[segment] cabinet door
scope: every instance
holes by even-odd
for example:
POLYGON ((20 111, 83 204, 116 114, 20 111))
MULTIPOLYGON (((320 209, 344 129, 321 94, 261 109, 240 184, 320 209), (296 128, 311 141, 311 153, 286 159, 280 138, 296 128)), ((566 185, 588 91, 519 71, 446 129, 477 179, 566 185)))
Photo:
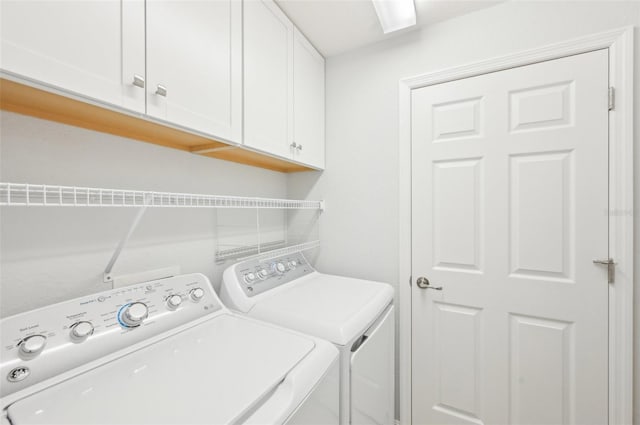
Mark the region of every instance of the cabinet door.
POLYGON ((324 59, 297 29, 294 32, 294 48, 293 52, 294 60, 293 78, 294 82, 294 135, 293 140, 296 145, 292 159, 308 165, 319 168, 324 168, 324 162, 325 94, 325 64, 324 59))
POLYGON ((135 73, 143 79, 145 74, 144 49, 144 0, 72 1, 42 1, 2 0, 1 23, 1 69, 10 74, 100 101, 119 106, 138 112, 144 112, 144 89, 133 85, 135 73))
POLYGON ((292 119, 292 51, 293 25, 279 8, 270 0, 244 0, 244 7, 244 141, 245 145, 287 158, 291 157, 290 146, 293 126, 292 119))
POLYGON ((241 142, 241 89, 241 56, 242 18, 241 3, 236 0, 203 1, 199 0, 147 0, 147 114, 173 124, 231 141, 241 142))

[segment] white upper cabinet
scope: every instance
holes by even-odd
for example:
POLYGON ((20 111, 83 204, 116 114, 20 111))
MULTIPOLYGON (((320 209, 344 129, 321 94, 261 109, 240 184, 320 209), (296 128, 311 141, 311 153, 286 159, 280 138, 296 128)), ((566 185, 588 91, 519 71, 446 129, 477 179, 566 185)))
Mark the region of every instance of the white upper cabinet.
POLYGON ((244 0, 244 145, 317 168, 324 168, 324 59, 304 37, 272 0, 244 0))
POLYGON ((249 149, 318 169, 324 169, 324 59, 272 0, 1 0, 0 27, 1 40, 0 67, 5 77, 18 79, 23 84, 48 87, 72 95, 155 121, 203 135, 210 139, 242 144, 249 149))
POLYGON ((324 150, 325 142, 324 136, 325 124, 325 60, 296 28, 294 34, 293 56, 294 60, 293 74, 294 86, 294 135, 293 140, 295 144, 293 160, 318 168, 324 168, 324 162, 325 154, 324 150))
POLYGON ((293 123, 291 119, 293 103, 292 56, 291 46, 293 41, 293 25, 272 0, 244 0, 244 141, 245 145, 270 153, 284 157, 291 157, 290 145, 293 134, 293 123))
POLYGON ((156 0, 46 1, 2 0, 2 69, 17 76, 102 102, 117 106, 217 138, 240 143, 242 139, 242 5, 238 0, 199 1, 195 0, 156 0))
POLYGON ((242 3, 236 0, 203 1, 199 0, 146 0, 147 24, 147 114, 165 121, 228 140, 241 142, 242 91, 242 3))
POLYGON ((103 1, 44 1, 2 0, 1 11, 1 67, 4 71, 60 89, 138 112, 145 112, 145 89, 133 84, 136 74, 139 85, 144 85, 145 68, 144 23, 144 0, 103 1))

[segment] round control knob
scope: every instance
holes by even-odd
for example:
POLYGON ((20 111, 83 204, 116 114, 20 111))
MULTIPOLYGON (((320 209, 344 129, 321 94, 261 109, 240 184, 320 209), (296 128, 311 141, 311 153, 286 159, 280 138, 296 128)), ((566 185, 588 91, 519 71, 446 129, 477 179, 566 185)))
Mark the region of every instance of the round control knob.
POLYGON ((70 333, 71 340, 75 342, 82 342, 92 335, 94 331, 94 327, 92 323, 88 321, 81 321, 72 325, 70 333))
POLYGON ((195 288, 191 290, 189 294, 192 301, 197 302, 198 302, 204 297, 205 293, 203 289, 201 288, 195 288))
POLYGON ((245 283, 249 284, 255 281, 256 277, 255 273, 251 272, 248 273, 244 275, 244 279, 245 283))
POLYGON ((173 294, 166 298, 166 305, 169 310, 175 310, 180 306, 182 302, 182 298, 181 296, 176 294, 173 294))
POLYGON ((144 303, 140 302, 134 302, 124 307, 121 311, 119 318, 121 324, 126 327, 136 327, 141 325, 144 320, 148 317, 148 307, 144 303))
POLYGON ((276 271, 280 274, 284 273, 286 270, 286 268, 284 264, 280 262, 278 263, 277 263, 275 267, 276 271))
POLYGON ((296 260, 292 260, 288 262, 288 265, 291 270, 295 269, 296 268, 298 264, 297 264, 296 260))
POLYGON ((262 269, 258 271, 258 276, 260 279, 264 279, 268 277, 269 273, 270 272, 266 269, 262 269))
POLYGON ((43 350, 46 344, 46 336, 42 335, 33 335, 25 338, 19 343, 19 353, 20 357, 26 360, 34 358, 40 354, 43 350))

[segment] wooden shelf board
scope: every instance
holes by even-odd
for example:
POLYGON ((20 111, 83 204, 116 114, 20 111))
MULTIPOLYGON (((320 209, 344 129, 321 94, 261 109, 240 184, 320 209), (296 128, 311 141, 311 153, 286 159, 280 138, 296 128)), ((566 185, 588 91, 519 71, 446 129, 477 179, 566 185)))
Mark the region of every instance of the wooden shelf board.
POLYGON ((231 149, 225 149, 217 151, 202 153, 201 155, 214 158, 235 162, 254 166, 275 171, 285 172, 286 173, 304 171, 310 171, 311 169, 302 165, 265 155, 238 147, 231 149))
POLYGON ((206 156, 281 172, 294 172, 312 170, 307 167, 234 146, 209 138, 122 113, 10 80, 0 78, 0 109, 96 131, 155 144, 185 151, 194 152, 201 150, 224 149, 202 153, 206 156))

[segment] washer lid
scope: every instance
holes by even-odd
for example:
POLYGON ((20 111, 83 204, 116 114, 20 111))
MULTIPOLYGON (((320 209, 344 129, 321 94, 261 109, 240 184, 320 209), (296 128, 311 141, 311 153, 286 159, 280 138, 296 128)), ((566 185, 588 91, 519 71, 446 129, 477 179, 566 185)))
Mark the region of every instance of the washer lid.
POLYGON ((278 385, 291 369, 314 349, 314 341, 275 327, 230 315, 224 314, 189 329, 14 403, 8 407, 8 416, 13 424, 159 424, 163 423, 218 424, 231 424, 253 409, 278 385))
POLYGON ((314 273, 256 297, 254 306, 248 314, 253 317, 281 325, 328 340, 339 345, 347 345, 360 336, 393 299, 393 289, 389 284, 318 273, 314 273))

